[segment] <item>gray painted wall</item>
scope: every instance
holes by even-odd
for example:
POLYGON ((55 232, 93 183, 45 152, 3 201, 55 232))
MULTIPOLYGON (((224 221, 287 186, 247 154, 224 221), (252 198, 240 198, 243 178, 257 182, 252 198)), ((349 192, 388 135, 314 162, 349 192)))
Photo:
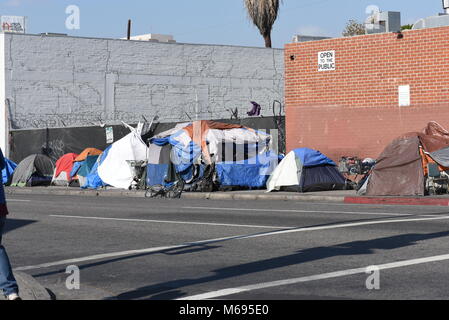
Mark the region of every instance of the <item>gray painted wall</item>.
POLYGON ((284 83, 283 50, 259 48, 212 45, 174 44, 105 39, 4 34, 5 70, 5 90, 6 106, 10 119, 10 129, 20 129, 89 126, 100 123, 115 124, 122 122, 136 123, 143 115, 149 120, 157 114, 160 122, 175 122, 189 120, 230 118, 230 109, 238 108, 240 118, 247 117, 246 113, 251 107, 250 100, 255 101, 262 106, 262 115, 271 116, 273 99, 283 101, 284 83))

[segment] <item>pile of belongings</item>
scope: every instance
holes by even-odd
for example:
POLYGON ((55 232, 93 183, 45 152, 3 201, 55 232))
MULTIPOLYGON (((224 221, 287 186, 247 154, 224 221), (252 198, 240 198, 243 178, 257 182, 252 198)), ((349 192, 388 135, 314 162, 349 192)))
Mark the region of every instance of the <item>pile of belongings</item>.
POLYGON ((449 132, 436 122, 432 121, 420 132, 413 132, 402 135, 391 142, 383 151, 379 156, 371 173, 362 187, 358 192, 359 195, 378 196, 423 196, 429 193, 429 188, 435 189, 434 181, 440 184, 439 188, 441 192, 447 192, 448 178, 446 171, 449 170, 449 132))
POLYGON ((338 170, 336 164, 330 159, 319 151, 307 148, 300 148, 289 152, 275 169, 271 175, 267 183, 267 192, 276 191, 283 191, 306 192, 334 190, 341 190, 345 188, 345 179, 338 170))
POLYGON ((363 160, 357 157, 349 157, 345 156, 340 159, 338 166, 338 171, 345 177, 346 181, 346 189, 352 189, 359 190, 366 180, 375 164, 375 160, 370 158, 366 158, 363 160))
POLYGON ((27 157, 20 162, 15 169, 12 177, 11 186, 25 187, 26 186, 49 186, 51 183, 54 171, 54 164, 52 160, 48 156, 40 154, 34 154, 27 157))
POLYGON ((211 191, 227 187, 236 189, 255 188, 263 188, 272 170, 279 162, 279 156, 270 150, 271 136, 264 132, 245 127, 241 125, 223 123, 212 121, 201 120, 191 123, 179 124, 174 128, 157 135, 150 140, 146 182, 148 186, 168 186, 181 179, 185 182, 184 191, 211 191))

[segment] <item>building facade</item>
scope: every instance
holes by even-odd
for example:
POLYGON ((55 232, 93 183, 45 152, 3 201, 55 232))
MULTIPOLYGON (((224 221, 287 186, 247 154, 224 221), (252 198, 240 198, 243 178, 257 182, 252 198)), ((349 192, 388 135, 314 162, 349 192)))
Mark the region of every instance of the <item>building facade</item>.
POLYGON ((228 119, 236 115, 240 118, 248 117, 246 113, 252 107, 250 100, 262 105, 261 116, 273 116, 272 106, 274 99, 283 102, 284 84, 283 50, 219 45, 204 45, 74 37, 16 34, 0 34, 0 146, 8 154, 10 147, 10 137, 15 131, 32 129, 71 128, 119 124, 123 121, 129 123, 136 123, 145 117, 149 121, 156 115, 162 123, 207 119, 228 119))
POLYGON ((398 136, 408 132, 421 130, 430 121, 436 121, 449 129, 449 26, 427 29, 406 31, 402 33, 389 33, 340 38, 302 43, 286 44, 285 49, 285 88, 287 151, 300 147, 308 147, 318 149, 336 161, 342 156, 355 156, 376 158, 388 143, 398 136))

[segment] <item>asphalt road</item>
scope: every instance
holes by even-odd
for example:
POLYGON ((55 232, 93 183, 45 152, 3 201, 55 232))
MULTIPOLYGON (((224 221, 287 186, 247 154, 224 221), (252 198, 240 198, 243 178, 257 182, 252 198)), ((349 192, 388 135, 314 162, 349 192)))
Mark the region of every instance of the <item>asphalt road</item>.
POLYGON ((7 202, 11 211, 4 240, 14 268, 32 275, 59 299, 271 299, 278 300, 331 299, 447 299, 449 280, 449 209, 444 207, 388 206, 370 206, 282 201, 244 201, 178 200, 30 195, 10 195, 7 202), (73 274, 65 272, 70 264, 80 268, 80 288, 68 290, 65 281, 73 274), (375 272, 366 273, 368 266, 376 266, 375 272))

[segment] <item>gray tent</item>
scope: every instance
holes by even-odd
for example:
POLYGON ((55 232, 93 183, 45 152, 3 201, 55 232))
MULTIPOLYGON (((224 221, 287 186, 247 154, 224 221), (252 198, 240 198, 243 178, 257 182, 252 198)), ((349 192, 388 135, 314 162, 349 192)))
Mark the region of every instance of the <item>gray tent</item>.
POLYGON ((48 157, 44 155, 39 154, 35 154, 29 156, 20 162, 14 172, 12 179, 11 186, 17 186, 22 187, 27 186, 50 185, 54 170, 54 165, 52 160, 48 157))

